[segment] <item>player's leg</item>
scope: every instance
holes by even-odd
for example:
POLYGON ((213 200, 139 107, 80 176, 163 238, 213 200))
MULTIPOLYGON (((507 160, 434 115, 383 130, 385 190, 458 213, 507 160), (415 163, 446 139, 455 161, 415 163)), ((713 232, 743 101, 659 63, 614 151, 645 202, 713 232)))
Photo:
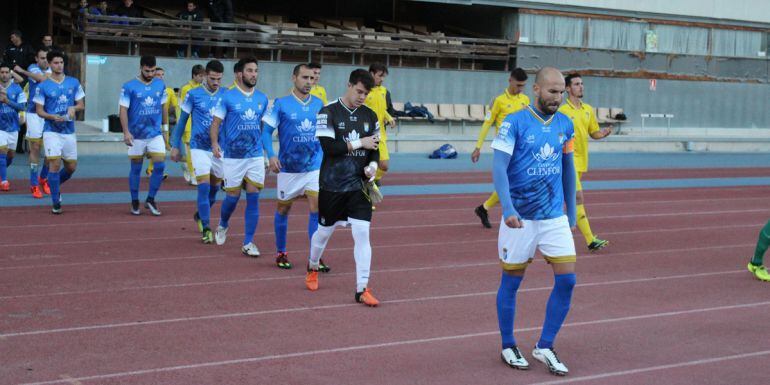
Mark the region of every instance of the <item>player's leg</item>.
POLYGON ((130 164, 130 167, 128 179, 129 188, 131 199, 131 214, 136 215, 140 215, 141 213, 139 197, 139 191, 141 179, 141 173, 147 145, 147 140, 141 139, 134 139, 132 145, 128 147, 127 152, 130 164))
POLYGON ((75 134, 69 134, 67 135, 61 135, 63 139, 62 159, 64 163, 59 172, 59 182, 61 186, 70 179, 76 170, 77 166, 77 143, 75 134))
POLYGON ((488 217, 488 210, 499 202, 499 198, 495 190, 490 196, 483 204, 475 208, 475 214, 479 217, 482 224, 485 228, 490 228, 492 227, 488 217))
POLYGON ((222 162, 224 181, 224 189, 226 193, 220 209, 220 220, 215 235, 215 240, 218 245, 224 244, 226 240, 226 235, 229 228, 229 220, 236 207, 241 194, 242 185, 246 172, 246 163, 244 159, 230 159, 224 158, 222 162))
MULTIPOLYGON (((311 172, 309 185, 312 186, 305 190, 305 194, 308 200, 309 210, 307 229, 308 237, 311 242, 314 234, 317 230, 319 225, 318 223, 319 215, 319 203, 318 196, 319 192, 318 183, 318 170, 311 172)), ((330 272, 331 268, 322 258, 319 261, 319 271, 326 273, 330 272)))
POLYGON ((345 193, 333 192, 320 190, 318 198, 319 224, 311 239, 310 246, 310 254, 308 260, 307 273, 305 281, 307 289, 314 291, 318 289, 318 275, 321 259, 326 246, 333 233, 338 221, 346 220, 347 214, 345 207, 345 193))
POLYGON ((554 275, 554 285, 546 306, 545 318, 540 338, 533 352, 533 357, 546 364, 550 372, 556 375, 566 375, 568 371, 567 367, 558 357, 553 348, 556 337, 570 309, 573 290, 576 284, 575 265, 576 261, 574 243, 566 216, 540 221, 539 244, 540 250, 552 267, 554 275))
POLYGON ((354 257, 356 265, 356 289, 355 300, 360 303, 370 306, 376 306, 380 303, 373 295, 368 285, 369 281, 372 252, 370 241, 370 226, 372 214, 372 209, 371 202, 363 191, 354 191, 349 193, 347 201, 348 221, 351 225, 354 244, 354 257))
POLYGON ((7 160, 9 144, 10 133, 4 131, 0 131, 0 191, 10 191, 10 185, 7 179, 7 160))
POLYGON ((517 345, 514 335, 514 326, 517 292, 523 279, 527 266, 531 263, 536 244, 536 227, 534 222, 524 220, 524 226, 518 229, 510 228, 502 220, 499 227, 498 244, 498 255, 502 269, 501 277, 496 299, 497 314, 502 346, 501 359, 512 368, 524 370, 529 369, 529 363, 523 356, 517 345))
MULTIPOLYGON (((191 175, 193 174, 194 166, 192 162, 192 159, 190 155, 191 151, 190 145, 189 140, 183 142, 184 146, 184 150, 186 155, 184 158, 185 162, 185 166, 183 169, 183 173, 191 175)), ((189 183, 194 185, 197 184, 197 179, 190 177, 188 181, 189 183)))
POLYGON ((770 245, 770 222, 769 220, 761 230, 760 230, 754 255, 748 266, 749 271, 758 279, 764 281, 770 281, 770 276, 763 262, 764 255, 770 245))
POLYGON ((584 237, 587 246, 590 251, 596 251, 608 245, 609 241, 600 239, 595 236, 592 231, 589 223, 584 205, 584 198, 581 180, 584 173, 578 171, 576 181, 576 193, 577 215, 577 226, 584 237))
POLYGON ((264 186, 265 166, 263 157, 248 159, 248 169, 244 179, 246 190, 246 198, 247 202, 244 214, 245 225, 242 252, 246 255, 253 257, 258 257, 260 252, 257 246, 254 242, 254 235, 258 226, 259 218, 259 195, 261 190, 264 186))
POLYGON ((202 236, 202 243, 213 243, 213 234, 210 229, 210 212, 211 208, 210 197, 211 187, 210 180, 212 179, 211 172, 211 152, 196 149, 191 151, 194 172, 195 176, 198 181, 197 190, 197 209, 194 215, 194 219, 202 236))
POLYGON ((60 190, 59 173, 61 166, 61 161, 63 146, 63 138, 59 134, 51 132, 46 132, 43 136, 46 154, 46 159, 50 172, 49 183, 51 188, 52 210, 52 214, 61 214, 60 190))
POLYGON ((276 251, 276 264, 279 268, 290 269, 292 266, 288 259, 287 247, 288 217, 293 201, 298 194, 297 181, 300 174, 296 173, 288 173, 282 172, 277 175, 277 191, 278 193, 276 211, 274 215, 274 228, 276 251))
POLYGON ((27 138, 29 145, 29 161, 30 173, 29 177, 30 185, 30 189, 33 197, 38 199, 42 198, 43 191, 40 187, 39 174, 39 168, 41 151, 42 135, 42 127, 40 130, 39 134, 35 134, 34 131, 35 123, 30 124, 28 121, 28 131, 27 138), (30 134, 30 127, 32 127, 33 132, 30 134), (30 135, 40 135, 36 137, 30 135))
POLYGON ((166 149, 164 140, 162 136, 158 135, 150 140, 147 146, 147 151, 154 165, 150 178, 147 198, 145 202, 145 207, 150 210, 154 216, 159 216, 162 214, 155 200, 156 195, 162 184, 164 178, 166 149))

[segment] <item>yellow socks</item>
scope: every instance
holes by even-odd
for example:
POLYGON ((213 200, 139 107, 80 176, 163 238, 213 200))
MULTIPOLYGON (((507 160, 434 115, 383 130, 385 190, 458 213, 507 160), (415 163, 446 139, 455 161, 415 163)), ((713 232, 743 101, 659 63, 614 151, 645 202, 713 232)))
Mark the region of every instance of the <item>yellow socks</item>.
POLYGON ((584 237, 587 245, 591 244, 594 239, 594 234, 593 234, 588 221, 585 210, 584 205, 580 204, 581 205, 577 205, 577 225, 584 237))
POLYGON ((499 197, 496 191, 490 195, 490 196, 483 204, 484 209, 488 210, 490 209, 499 203, 499 197))

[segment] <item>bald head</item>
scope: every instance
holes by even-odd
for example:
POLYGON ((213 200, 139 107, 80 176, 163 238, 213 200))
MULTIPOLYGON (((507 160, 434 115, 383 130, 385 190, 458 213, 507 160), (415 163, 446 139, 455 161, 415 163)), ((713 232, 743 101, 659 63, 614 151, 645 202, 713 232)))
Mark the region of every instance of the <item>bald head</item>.
POLYGON ((542 112, 549 115, 555 113, 561 104, 565 87, 565 83, 563 75, 558 69, 551 67, 544 67, 537 72, 535 82, 533 86, 533 91, 536 101, 536 107, 542 112))

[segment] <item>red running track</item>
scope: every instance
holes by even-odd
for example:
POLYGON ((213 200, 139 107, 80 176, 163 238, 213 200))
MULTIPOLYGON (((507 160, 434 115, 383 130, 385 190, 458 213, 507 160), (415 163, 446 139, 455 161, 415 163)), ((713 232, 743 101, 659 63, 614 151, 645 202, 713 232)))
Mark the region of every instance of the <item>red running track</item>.
MULTIPOLYGON (((384 304, 374 309, 353 303, 354 271, 350 230, 337 230, 326 255, 334 271, 321 276, 321 289, 313 294, 304 289, 302 268, 283 272, 272 265, 272 201, 264 201, 257 240, 265 256, 253 260, 238 253, 243 212, 235 213, 227 246, 200 245, 189 218, 193 203, 166 204, 162 218, 128 216, 123 205, 71 206, 64 216, 22 215, 30 209, 3 209, 20 220, 18 224, 0 226, 4 238, 0 260, 0 383, 123 384, 259 384, 263 383, 380 384, 560 383, 622 384, 766 384, 761 366, 770 358, 770 336, 766 334, 767 284, 753 280, 744 269, 758 230, 770 215, 767 187, 586 192, 588 213, 595 231, 613 242, 608 249, 589 255, 578 234, 578 283, 572 309, 556 344, 561 357, 570 367, 570 377, 553 377, 536 361, 529 372, 513 371, 500 361, 494 300, 500 272, 495 256, 496 230, 481 229, 471 211, 483 194, 389 198, 375 213, 372 239, 374 253, 371 287, 384 304)), ((537 339, 552 282, 550 270, 540 259, 531 266, 518 299, 516 336, 527 355, 537 339)), ((298 266, 307 252, 305 204, 300 202, 292 211, 289 239, 291 258, 298 266)))

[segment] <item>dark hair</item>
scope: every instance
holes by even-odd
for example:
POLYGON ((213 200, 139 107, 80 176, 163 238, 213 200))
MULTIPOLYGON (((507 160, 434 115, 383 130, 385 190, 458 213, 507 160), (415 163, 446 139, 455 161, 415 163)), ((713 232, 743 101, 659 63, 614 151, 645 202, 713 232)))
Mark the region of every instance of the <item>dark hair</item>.
POLYGON ((247 57, 239 60, 234 66, 234 72, 243 72, 245 65, 251 63, 258 65, 258 60, 254 57, 247 57))
POLYGON ((529 78, 525 71, 521 68, 516 68, 511 71, 510 77, 518 81, 525 81, 529 78))
POLYGON ((369 68, 369 72, 373 74, 375 74, 379 72, 383 72, 384 74, 388 74, 388 67, 381 63, 372 63, 369 68))
MULTIPOLYGON (((191 76, 195 77, 194 76, 202 74, 206 72, 206 70, 203 65, 199 64, 197 64, 193 66, 191 72, 191 76)), ((221 71, 219 72, 223 72, 225 71, 221 71)))
POLYGON ((374 80, 370 72, 363 69, 357 69, 352 71, 349 78, 349 84, 354 85, 361 83, 367 90, 371 90, 374 86, 374 80))
POLYGON ((307 64, 307 67, 311 69, 322 69, 322 65, 319 63, 315 62, 311 62, 307 64))
POLYGON ((298 64, 293 68, 293 72, 291 73, 295 76, 298 76, 302 68, 306 68, 311 69, 309 65, 305 64, 298 64))
POLYGON ((154 67, 157 65, 155 56, 151 56, 147 55, 148 56, 142 56, 140 60, 140 65, 143 67, 154 67))
POLYGON ((565 77, 565 82, 566 86, 570 86, 573 79, 580 78, 582 78, 580 74, 578 73, 573 73, 571 74, 570 74, 565 77))
POLYGON ((5 62, 0 62, 0 68, 9 68, 9 70, 11 69, 11 65, 5 62))
POLYGON ((62 58, 63 61, 64 59, 64 55, 62 52, 58 51, 49 51, 46 56, 47 60, 49 63, 52 62, 53 59, 57 57, 62 58))
POLYGON ((50 47, 46 47, 42 46, 38 48, 35 53, 35 55, 36 57, 38 53, 42 51, 47 53, 48 52, 52 49, 48 48, 50 47))
POLYGON ((41 40, 47 36, 53 38, 53 35, 51 34, 45 33, 47 34, 42 35, 41 40))
POLYGON ((12 30, 10 34, 10 35, 14 35, 18 37, 19 38, 23 38, 22 33, 21 31, 17 29, 18 30, 12 30))
POLYGON ((222 63, 220 61, 216 60, 211 60, 206 64, 205 71, 206 73, 211 72, 224 73, 224 67, 222 63))
POLYGON ((161 71, 165 72, 165 69, 161 67, 156 67, 156 73, 157 71, 161 71))

